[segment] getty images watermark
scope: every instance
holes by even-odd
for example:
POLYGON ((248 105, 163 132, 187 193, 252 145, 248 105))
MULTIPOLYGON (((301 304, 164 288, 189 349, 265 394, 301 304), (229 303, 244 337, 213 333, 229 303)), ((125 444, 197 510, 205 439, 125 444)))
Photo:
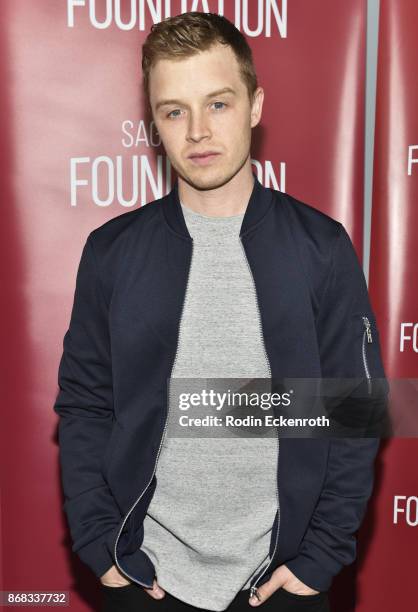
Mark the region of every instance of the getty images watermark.
POLYGON ((416 379, 393 380, 369 378, 286 378, 282 379, 258 378, 167 378, 167 436, 176 438, 193 437, 273 437, 278 434, 282 437, 376 437, 413 436, 418 435, 418 387, 416 379), (405 410, 405 395, 407 395, 410 411, 407 430, 399 429, 398 411, 405 410), (397 402, 390 401, 393 394, 397 402))

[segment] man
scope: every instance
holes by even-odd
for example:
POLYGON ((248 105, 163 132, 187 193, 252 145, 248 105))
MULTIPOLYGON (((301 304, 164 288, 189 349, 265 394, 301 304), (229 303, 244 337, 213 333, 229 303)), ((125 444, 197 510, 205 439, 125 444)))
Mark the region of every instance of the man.
POLYGON ((244 604, 271 606, 278 610, 296 610, 301 603, 313 610, 329 610, 327 593, 335 574, 355 559, 355 534, 363 518, 373 483, 373 463, 378 447, 378 438, 282 438, 253 441, 223 439, 187 440, 166 436, 171 399, 167 392, 167 379, 205 377, 306 378, 335 377, 384 378, 377 330, 364 276, 347 232, 339 222, 288 195, 263 187, 251 170, 250 149, 252 130, 261 120, 264 92, 257 84, 250 48, 241 33, 225 17, 192 11, 154 25, 143 47, 144 87, 155 123, 177 178, 171 193, 138 209, 117 216, 90 233, 84 247, 78 272, 74 302, 59 370, 59 393, 54 408, 59 416, 60 457, 66 510, 73 541, 73 549, 100 579, 106 598, 105 610, 138 609, 138 604, 213 610, 237 609, 244 604))

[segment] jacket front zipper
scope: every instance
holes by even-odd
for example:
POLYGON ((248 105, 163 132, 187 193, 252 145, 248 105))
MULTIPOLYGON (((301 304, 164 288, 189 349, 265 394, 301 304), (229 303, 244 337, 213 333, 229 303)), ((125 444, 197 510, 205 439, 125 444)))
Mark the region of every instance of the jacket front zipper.
MULTIPOLYGON (((277 428, 275 426, 275 430, 277 441, 277 459, 276 490, 278 521, 274 549, 269 561, 262 572, 250 587, 250 598, 256 594, 258 581, 263 577, 274 558, 277 546, 280 526, 280 507, 278 487, 278 467, 280 446, 278 432, 277 428)), ((245 260, 251 276, 257 309, 260 334, 261 338, 270 379, 272 378, 271 369, 266 349, 262 326, 261 320, 261 316, 258 299, 254 277, 248 261, 242 240, 242 236, 239 237, 245 260)))
MULTIPOLYGON (((124 526, 129 516, 148 488, 154 476, 162 446, 166 433, 170 409, 171 399, 171 382, 170 380, 168 403, 164 427, 152 474, 145 488, 131 507, 123 520, 114 545, 114 556, 117 567, 127 576, 133 581, 147 588, 153 588, 153 584, 149 585, 141 582, 125 571, 120 565, 117 558, 117 545, 124 526)), ((192 249, 186 284, 186 288, 183 300, 179 322, 179 331, 177 341, 176 349, 170 376, 174 369, 176 363, 178 352, 180 329, 181 321, 187 294, 193 251, 193 239, 191 239, 191 245, 192 249)))
POLYGON ((370 343, 372 342, 371 325, 369 320, 367 316, 362 316, 363 322, 365 328, 363 333, 362 344, 362 353, 364 369, 366 374, 368 387, 368 392, 370 396, 372 388, 371 385, 371 381, 370 372, 368 367, 366 351, 366 335, 367 337, 367 342, 370 343))

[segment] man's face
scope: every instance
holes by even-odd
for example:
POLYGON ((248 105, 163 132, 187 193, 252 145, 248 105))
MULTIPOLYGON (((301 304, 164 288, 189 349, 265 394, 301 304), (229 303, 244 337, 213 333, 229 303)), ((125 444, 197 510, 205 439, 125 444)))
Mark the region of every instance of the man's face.
POLYGON ((226 183, 240 170, 250 155, 251 129, 260 121, 263 96, 263 90, 258 87, 251 105, 245 84, 239 72, 239 65, 231 48, 217 43, 211 49, 180 60, 158 60, 150 71, 150 102, 155 123, 169 159, 179 176, 198 189, 213 189, 226 183), (209 151, 217 154, 204 158, 192 157, 209 151))

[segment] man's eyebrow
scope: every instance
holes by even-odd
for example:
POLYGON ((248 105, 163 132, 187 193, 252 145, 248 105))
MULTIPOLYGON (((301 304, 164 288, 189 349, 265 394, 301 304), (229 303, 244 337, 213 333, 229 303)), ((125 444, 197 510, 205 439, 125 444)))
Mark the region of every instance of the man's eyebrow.
MULTIPOLYGON (((236 91, 230 87, 224 87, 224 88, 216 90, 207 94, 205 97, 207 99, 223 94, 228 93, 236 95, 236 91)), ((162 106, 172 104, 183 104, 182 100, 174 99, 163 100, 159 101, 156 105, 156 111, 162 106)))

